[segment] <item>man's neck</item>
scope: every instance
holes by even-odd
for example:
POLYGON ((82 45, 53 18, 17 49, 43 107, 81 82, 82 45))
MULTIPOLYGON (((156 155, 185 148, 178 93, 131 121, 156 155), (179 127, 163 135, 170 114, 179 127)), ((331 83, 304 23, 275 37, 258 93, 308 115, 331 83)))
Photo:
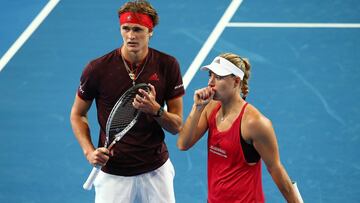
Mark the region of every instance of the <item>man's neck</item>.
POLYGON ((133 64, 133 63, 137 64, 142 62, 144 60, 148 53, 148 49, 144 50, 145 51, 131 52, 127 51, 123 46, 121 49, 121 53, 124 58, 128 61, 133 64))

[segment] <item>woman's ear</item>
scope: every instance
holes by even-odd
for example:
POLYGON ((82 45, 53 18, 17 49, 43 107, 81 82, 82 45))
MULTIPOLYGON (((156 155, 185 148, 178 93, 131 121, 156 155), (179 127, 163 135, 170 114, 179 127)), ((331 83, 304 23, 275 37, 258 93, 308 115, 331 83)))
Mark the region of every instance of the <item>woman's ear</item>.
POLYGON ((235 77, 235 81, 234 85, 235 87, 240 86, 241 88, 242 84, 242 79, 241 81, 240 77, 235 77))

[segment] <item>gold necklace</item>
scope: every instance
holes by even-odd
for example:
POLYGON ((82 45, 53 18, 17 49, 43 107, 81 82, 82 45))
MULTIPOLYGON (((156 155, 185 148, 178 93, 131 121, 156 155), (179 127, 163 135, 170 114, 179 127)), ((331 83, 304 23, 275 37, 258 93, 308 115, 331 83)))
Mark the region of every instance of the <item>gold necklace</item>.
POLYGON ((137 75, 135 70, 135 72, 129 68, 129 67, 122 54, 120 54, 124 64, 129 76, 132 81, 133 86, 135 86, 135 82, 138 77, 142 72, 143 71, 148 59, 147 55, 146 57, 146 60, 139 73, 137 75))

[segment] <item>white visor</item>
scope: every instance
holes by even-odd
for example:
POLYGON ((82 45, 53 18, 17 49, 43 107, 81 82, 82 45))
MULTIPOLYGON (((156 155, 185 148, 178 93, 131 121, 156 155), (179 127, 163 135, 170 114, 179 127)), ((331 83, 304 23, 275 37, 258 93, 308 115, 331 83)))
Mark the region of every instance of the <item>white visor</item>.
POLYGON ((239 68, 232 63, 226 59, 218 56, 218 57, 215 58, 210 65, 208 65, 201 67, 201 70, 209 70, 213 72, 217 75, 222 76, 226 76, 232 74, 239 77, 242 80, 244 76, 244 72, 239 68))

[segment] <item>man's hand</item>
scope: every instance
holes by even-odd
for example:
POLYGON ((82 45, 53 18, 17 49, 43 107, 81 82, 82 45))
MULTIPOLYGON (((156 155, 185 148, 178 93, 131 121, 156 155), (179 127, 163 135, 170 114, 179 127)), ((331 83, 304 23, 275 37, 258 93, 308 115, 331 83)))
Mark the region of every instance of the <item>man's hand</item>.
POLYGON ((96 166, 98 165, 102 166, 106 165, 106 164, 109 159, 110 153, 108 149, 104 147, 103 147, 95 149, 93 152, 92 152, 86 156, 86 157, 90 164, 94 165, 92 166, 96 166))
POLYGON ((150 88, 150 92, 146 92, 145 90, 141 89, 139 89, 139 94, 134 98, 133 105, 134 107, 142 112, 153 115, 155 115, 158 110, 159 110, 160 106, 156 101, 155 99, 156 97, 156 93, 155 88, 153 85, 149 84, 150 88))

